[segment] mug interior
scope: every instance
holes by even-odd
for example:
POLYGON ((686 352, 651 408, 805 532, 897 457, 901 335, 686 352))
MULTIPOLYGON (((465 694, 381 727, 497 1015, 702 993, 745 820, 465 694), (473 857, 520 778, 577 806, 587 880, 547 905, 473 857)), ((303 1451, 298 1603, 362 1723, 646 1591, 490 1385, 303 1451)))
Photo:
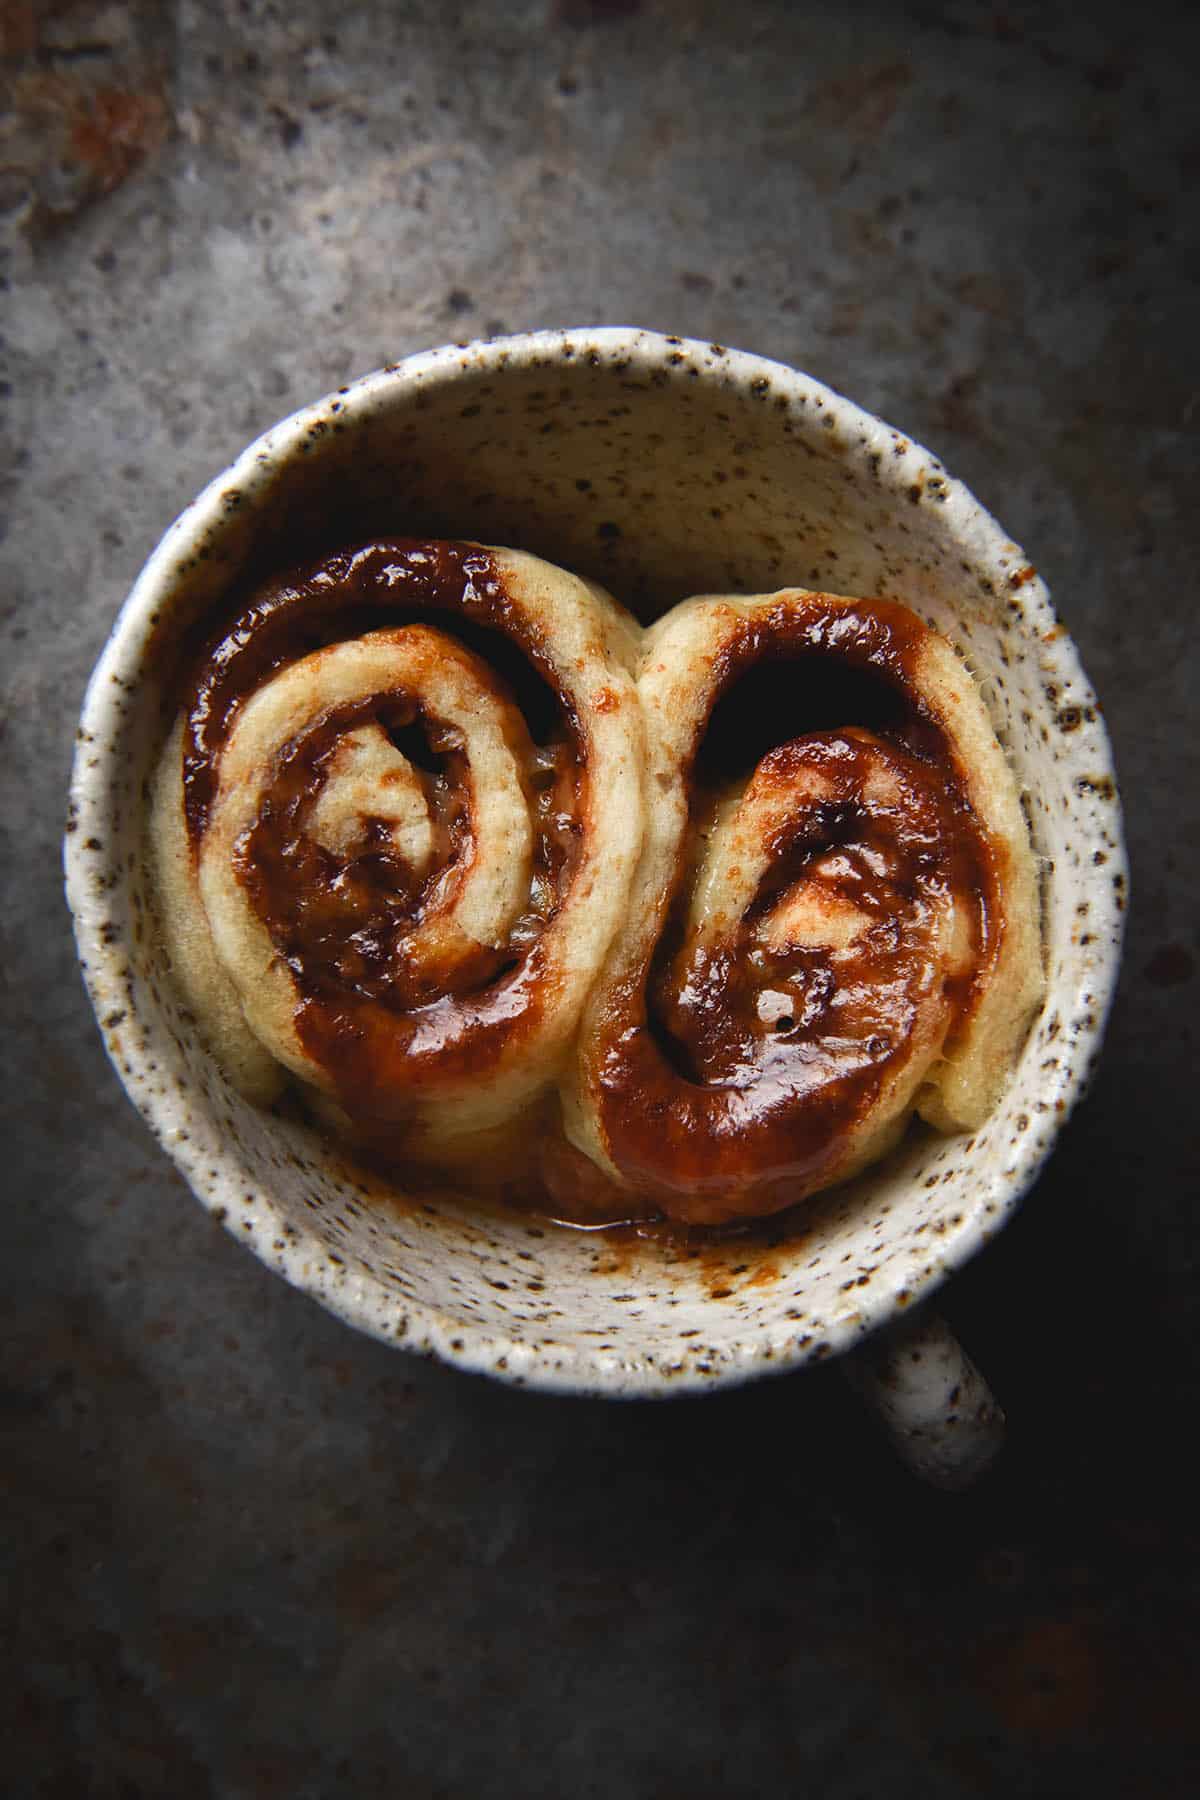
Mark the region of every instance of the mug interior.
POLYGON ((110 1054, 131 1096, 201 1199, 266 1262, 362 1330, 520 1383, 649 1394, 709 1385, 831 1354, 924 1295, 994 1233, 1030 1183, 1096 1052, 1116 969, 1126 872, 1109 748, 1093 695, 1041 583, 1021 552, 929 453, 802 374, 720 347, 626 330, 585 330, 450 347, 367 377, 268 431, 180 517, 145 568, 92 680, 80 734, 67 843, 68 884, 86 976, 110 1054), (613 1238, 382 1188, 296 1117, 258 1112, 241 1099, 200 1044, 162 963, 140 842, 148 777, 168 724, 182 656, 211 609, 265 576, 354 540, 377 534, 469 537, 531 551, 603 583, 646 621, 689 593, 766 591, 791 584, 902 600, 958 645, 978 678, 1023 792, 1043 873, 1048 996, 1001 1106, 971 1138, 914 1130, 894 1155, 852 1184, 810 1202, 801 1220, 699 1248, 613 1238))

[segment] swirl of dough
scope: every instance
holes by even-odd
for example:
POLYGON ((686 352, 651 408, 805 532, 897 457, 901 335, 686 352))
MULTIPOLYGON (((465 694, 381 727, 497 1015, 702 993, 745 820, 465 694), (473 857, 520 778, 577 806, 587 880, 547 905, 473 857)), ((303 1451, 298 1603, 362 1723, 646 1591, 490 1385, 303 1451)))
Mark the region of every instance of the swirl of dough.
POLYGON ((522 552, 399 539, 334 556, 263 591, 206 652, 161 763, 152 814, 164 934, 203 1035, 251 1099, 270 1099, 284 1069, 300 1080, 320 1116, 360 1145, 432 1169, 518 1168, 533 1109, 554 1085, 626 902, 642 839, 642 728, 633 680, 637 630, 605 592, 522 552))
POLYGON ((1035 865, 1014 783, 971 676, 949 645, 905 607, 797 590, 752 598, 700 597, 679 605, 647 634, 638 683, 648 741, 646 842, 625 928, 586 1009, 576 1065, 563 1090, 567 1136, 617 1190, 686 1223, 715 1224, 772 1213, 852 1174, 890 1149, 915 1111, 944 1131, 977 1127, 994 1103, 1042 991, 1035 865), (794 737, 761 755, 747 782, 714 777, 702 754, 716 707, 753 668, 798 662, 808 671, 798 697, 850 676, 886 696, 881 718, 806 729, 803 697, 788 708, 794 737))

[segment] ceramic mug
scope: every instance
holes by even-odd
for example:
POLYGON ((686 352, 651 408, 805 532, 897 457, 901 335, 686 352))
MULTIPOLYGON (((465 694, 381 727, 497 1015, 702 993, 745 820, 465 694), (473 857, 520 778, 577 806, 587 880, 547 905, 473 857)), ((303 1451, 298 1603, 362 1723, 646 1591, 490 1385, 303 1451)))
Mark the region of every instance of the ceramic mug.
POLYGON ((1027 557, 929 452, 806 375, 741 352, 631 328, 541 332, 422 353, 344 387, 265 432, 187 508, 154 552, 125 604, 88 688, 73 775, 65 861, 82 967, 109 1054, 131 1098, 203 1203, 266 1263, 352 1325, 385 1341, 535 1388, 645 1397, 715 1388, 867 1346, 846 1363, 914 1467, 949 1485, 965 1482, 995 1455, 1001 1420, 984 1383, 923 1302, 1002 1226, 1036 1175, 1097 1054, 1118 963, 1127 875, 1110 746, 1080 661, 1027 557), (355 1185, 335 1147, 300 1122, 249 1106, 195 1037, 152 928, 142 839, 147 779, 168 724, 169 698, 185 644, 231 586, 369 535, 466 537, 523 548, 601 582, 645 619, 695 592, 762 592, 791 585, 903 600, 959 646, 977 676, 1025 799, 1043 880, 1046 999, 999 1106, 972 1137, 913 1132, 885 1163, 808 1205, 800 1230, 687 1250, 653 1243, 617 1246, 606 1236, 355 1185))

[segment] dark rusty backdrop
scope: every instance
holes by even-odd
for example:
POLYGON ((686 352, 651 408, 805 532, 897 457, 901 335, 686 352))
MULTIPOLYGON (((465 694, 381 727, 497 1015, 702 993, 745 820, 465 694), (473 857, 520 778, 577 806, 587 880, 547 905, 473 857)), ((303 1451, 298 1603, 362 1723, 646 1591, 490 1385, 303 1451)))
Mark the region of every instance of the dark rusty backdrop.
POLYGON ((357 1796, 659 1800, 822 1794, 828 1800, 1180 1796, 1198 1791, 1196 1505, 1183 1458, 1197 1403, 1196 916, 1196 504, 1200 418, 1197 31, 1182 5, 766 4, 759 0, 516 0, 510 4, 4 0, 0 166, 5 384, 3 1014, 6 1031, 2 1459, 7 1582, 2 1789, 49 1800, 357 1796), (1046 574, 1108 708, 1128 806, 1136 897, 1124 980, 1099 1081, 1017 1223, 950 1289, 945 1303, 1011 1412, 1011 1448, 996 1474, 964 1499, 923 1492, 895 1467, 833 1369, 700 1402, 634 1406, 529 1397, 410 1360, 352 1335, 254 1264, 190 1200, 120 1095, 84 1006, 59 893, 58 838, 74 718, 88 671, 130 581, 169 519, 252 435, 297 404, 381 362, 451 337, 586 322, 636 323, 751 348, 810 370, 936 449, 1006 524, 1046 574))

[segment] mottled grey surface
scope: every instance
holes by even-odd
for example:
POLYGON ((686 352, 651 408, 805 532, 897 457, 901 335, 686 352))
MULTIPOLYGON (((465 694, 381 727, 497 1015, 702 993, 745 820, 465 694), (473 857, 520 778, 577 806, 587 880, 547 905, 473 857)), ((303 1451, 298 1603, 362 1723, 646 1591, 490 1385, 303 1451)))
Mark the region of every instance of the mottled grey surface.
POLYGON ((1198 754, 1191 725, 1200 359, 1196 29, 1173 4, 1092 8, 1068 26, 1034 5, 717 6, 688 0, 534 0, 508 6, 139 4, 7 6, 2 225, 8 246, 8 535, 3 548, 6 1113, 4 1519, 9 1571, 7 1791, 48 1796, 718 1796, 826 1792, 833 1800, 1193 1793, 1197 1779, 1195 1501, 1179 1456, 1197 1401, 1194 1082, 1198 754), (153 1148, 107 1067, 78 981, 57 879, 60 809, 81 689, 123 593, 168 519, 247 439, 294 404, 409 349, 485 330, 626 321, 742 345, 809 369, 933 447, 1024 543, 1050 584, 1106 704, 1126 796, 1135 896, 1124 984, 1097 1087, 1017 1222, 947 1294, 947 1309, 1010 1412, 1011 1448, 988 1483, 965 1498, 925 1493, 896 1471, 832 1370, 695 1402, 626 1407, 515 1394, 359 1340, 268 1274, 205 1218, 153 1148))

